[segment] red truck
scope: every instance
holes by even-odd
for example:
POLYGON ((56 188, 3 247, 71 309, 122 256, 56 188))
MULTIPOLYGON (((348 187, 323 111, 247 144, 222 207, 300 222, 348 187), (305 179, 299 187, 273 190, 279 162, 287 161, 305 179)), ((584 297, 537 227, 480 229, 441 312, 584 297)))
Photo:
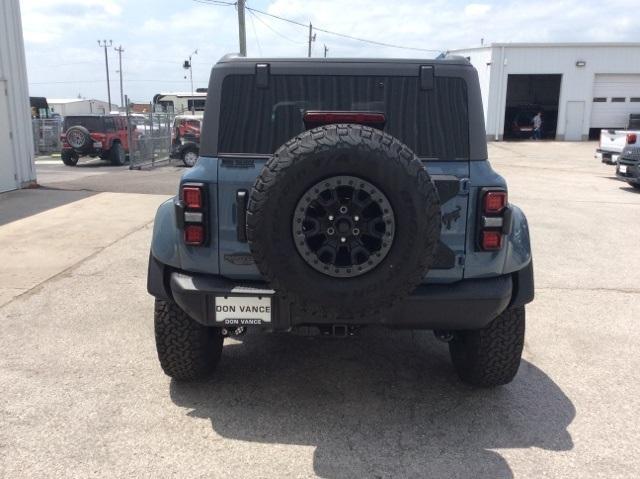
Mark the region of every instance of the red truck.
POLYGON ((79 116, 65 116, 63 131, 61 136, 62 146, 61 158, 65 165, 74 167, 82 156, 98 157, 109 161, 115 165, 124 165, 129 153, 129 141, 127 125, 127 121, 125 117, 114 115, 83 115, 79 116))

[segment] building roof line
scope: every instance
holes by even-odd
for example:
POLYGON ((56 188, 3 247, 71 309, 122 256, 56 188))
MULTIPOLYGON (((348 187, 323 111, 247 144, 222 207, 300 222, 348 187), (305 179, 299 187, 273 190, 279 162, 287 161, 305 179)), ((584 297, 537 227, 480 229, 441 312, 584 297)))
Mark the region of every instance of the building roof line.
POLYGON ((561 47, 572 48, 595 47, 632 47, 640 48, 640 42, 559 42, 555 43, 551 42, 540 43, 528 42, 496 42, 482 46, 478 46, 465 48, 451 49, 447 52, 452 53, 464 51, 489 49, 495 47, 533 48, 548 48, 561 47))

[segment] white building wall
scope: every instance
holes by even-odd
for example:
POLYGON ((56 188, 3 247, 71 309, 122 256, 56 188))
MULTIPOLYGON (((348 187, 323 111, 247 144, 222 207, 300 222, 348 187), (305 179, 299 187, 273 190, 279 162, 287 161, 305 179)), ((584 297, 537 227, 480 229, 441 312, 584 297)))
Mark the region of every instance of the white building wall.
POLYGON ((491 84, 492 52, 491 48, 482 48, 474 48, 463 50, 456 50, 455 55, 466 57, 476 69, 478 73, 479 80, 485 117, 485 126, 488 121, 488 108, 490 84, 491 84))
POLYGON ((506 104, 508 74, 562 74, 558 109, 557 138, 564 139, 566 123, 566 106, 568 101, 584 101, 582 135, 585 140, 589 133, 595 74, 617 74, 640 73, 640 44, 636 43, 599 43, 584 43, 582 44, 493 44, 489 47, 452 51, 453 54, 471 57, 471 62, 478 70, 483 91, 487 136, 492 139, 501 139, 504 131, 504 119, 506 104), (486 71, 487 61, 491 61, 488 90, 486 94, 482 78, 486 71), (586 66, 576 67, 576 61, 586 61, 586 66))
MULTIPOLYGON (((506 86, 508 74, 562 74, 559 102, 557 134, 557 139, 564 139, 566 120, 566 106, 568 101, 585 101, 582 132, 584 140, 588 137, 595 75, 599 73, 640 73, 640 45, 610 44, 612 45, 584 44, 579 46, 567 45, 520 47, 506 46, 503 73, 504 88, 493 107, 503 112, 497 130, 501 136, 504 126, 504 113, 506 105, 506 86), (586 66, 576 67, 576 61, 586 61, 586 66)), ((496 81, 500 78, 501 73, 497 72, 496 81)), ((497 49, 502 47, 493 46, 497 49)))
MULTIPOLYGON (((10 134, 0 138, 8 138, 9 144, 0 144, 0 154, 4 155, 8 154, 12 157, 0 159, 3 166, 0 170, 0 174, 5 181, 0 182, 12 189, 28 185, 36 179, 34 160, 33 143, 26 65, 19 4, 19 0, 1 0, 0 5, 0 80, 6 87, 6 100, 7 109, 4 113, 9 120, 10 134), (11 165, 7 169, 4 165, 11 165)), ((5 95, 5 91, 0 91, 0 94, 5 95)))

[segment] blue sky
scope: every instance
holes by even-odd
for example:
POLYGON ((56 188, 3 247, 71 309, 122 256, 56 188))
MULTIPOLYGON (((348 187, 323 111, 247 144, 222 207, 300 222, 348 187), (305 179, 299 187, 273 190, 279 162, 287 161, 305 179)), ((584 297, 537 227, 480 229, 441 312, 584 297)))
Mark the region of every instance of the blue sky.
MULTIPOLYGON (((188 91, 190 87, 181 63, 197 48, 199 53, 193 57, 195 87, 206 86, 211 66, 224 54, 238 51, 237 13, 235 7, 206 4, 207 0, 21 0, 22 18, 31 95, 53 98, 87 97, 107 100, 103 50, 98 47, 97 39, 112 39, 114 46, 123 45, 124 91, 135 101, 149 101, 159 91, 188 91)), ((307 24, 309 20, 320 28, 383 42, 427 49, 444 50, 479 45, 481 37, 487 42, 614 41, 639 41, 637 22, 624 12, 637 11, 637 0, 563 0, 550 2, 509 0, 477 2, 423 0, 247 0, 248 6, 307 24)), ((257 13, 247 16, 248 56, 307 56, 307 30, 257 13)), ((433 53, 376 46, 317 32, 312 56, 322 56, 324 44, 329 48, 328 57, 433 57, 433 53)), ((117 52, 109 49, 112 100, 119 104, 117 52)))

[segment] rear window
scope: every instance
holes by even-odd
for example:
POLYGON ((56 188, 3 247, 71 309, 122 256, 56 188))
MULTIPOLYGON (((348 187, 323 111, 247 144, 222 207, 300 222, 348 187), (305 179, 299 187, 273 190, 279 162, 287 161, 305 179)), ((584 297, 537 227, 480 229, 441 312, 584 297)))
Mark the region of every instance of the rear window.
POLYGON ((303 115, 306 110, 359 111, 383 112, 386 117, 385 131, 405 143, 420 157, 443 159, 466 159, 469 155, 467 90, 465 80, 458 78, 436 77, 433 90, 420 90, 418 77, 374 76, 271 75, 269 88, 255 88, 253 75, 229 75, 223 82, 220 111, 218 152, 223 153, 244 153, 271 154, 281 145, 304 130, 303 115))
POLYGON ((81 126, 85 127, 88 131, 93 132, 98 132, 103 131, 103 118, 98 116, 94 117, 75 117, 71 116, 65 117, 64 124, 64 131, 73 126, 81 126))

